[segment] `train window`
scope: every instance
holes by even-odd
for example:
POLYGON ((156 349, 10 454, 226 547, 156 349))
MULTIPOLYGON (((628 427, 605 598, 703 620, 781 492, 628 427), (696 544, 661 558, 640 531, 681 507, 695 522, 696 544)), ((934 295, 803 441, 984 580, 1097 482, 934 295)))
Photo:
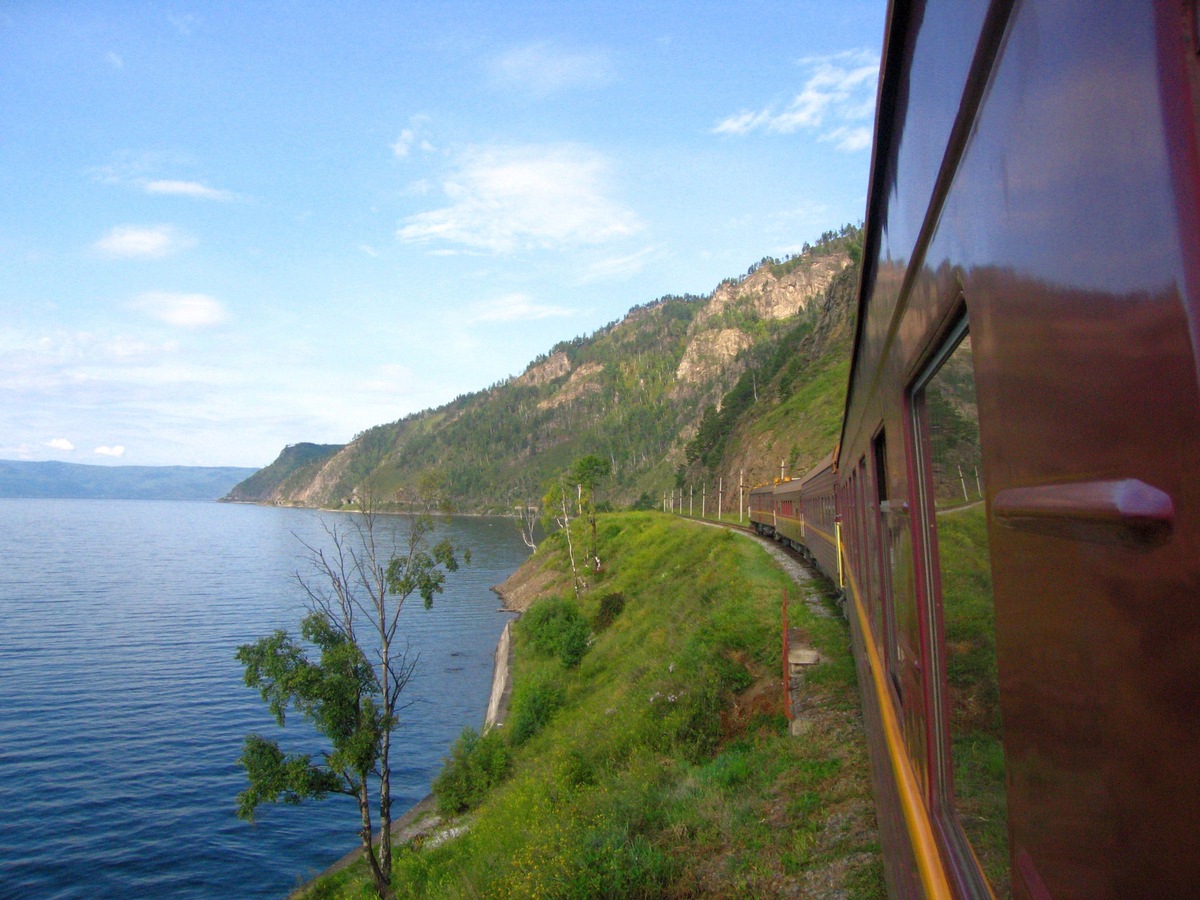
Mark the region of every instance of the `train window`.
POLYGON ((878 562, 880 554, 878 535, 878 517, 870 512, 873 505, 873 489, 865 457, 861 457, 858 464, 858 471, 861 487, 859 498, 859 508, 861 515, 861 533, 863 538, 862 581, 862 588, 868 607, 872 630, 877 646, 882 632, 882 610, 878 562))
POLYGON ((966 862, 974 856, 998 897, 1009 893, 1005 772, 995 636, 995 618, 981 469, 981 453, 971 340, 964 319, 942 352, 918 379, 913 396, 914 427, 918 443, 918 482, 923 496, 924 553, 928 584, 931 588, 929 615, 934 722, 938 733, 933 752, 935 803, 945 839, 962 862, 970 880, 978 882, 979 872, 966 862))
POLYGON ((899 697, 901 693, 897 661, 895 609, 893 601, 891 579, 895 565, 897 539, 904 530, 899 524, 901 517, 892 511, 889 499, 889 479, 887 461, 887 443, 885 430, 881 429, 872 442, 872 451, 877 499, 877 520, 881 538, 881 552, 878 562, 881 580, 882 632, 879 636, 886 667, 899 697))

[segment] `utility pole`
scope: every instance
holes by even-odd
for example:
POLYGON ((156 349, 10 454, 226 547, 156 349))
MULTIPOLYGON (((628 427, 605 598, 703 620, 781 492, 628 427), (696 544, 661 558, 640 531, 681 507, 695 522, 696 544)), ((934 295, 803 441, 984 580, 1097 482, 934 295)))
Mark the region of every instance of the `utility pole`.
POLYGON ((739 498, 738 502, 739 512, 739 524, 743 523, 743 500, 744 478, 744 468, 739 470, 739 498))
POLYGON ((718 508, 717 519, 720 520, 723 510, 723 475, 719 479, 718 502, 718 508))
POLYGON ((702 518, 706 518, 706 483, 702 487, 702 518))
POLYGON ((689 516, 694 516, 694 484, 689 485, 689 516))

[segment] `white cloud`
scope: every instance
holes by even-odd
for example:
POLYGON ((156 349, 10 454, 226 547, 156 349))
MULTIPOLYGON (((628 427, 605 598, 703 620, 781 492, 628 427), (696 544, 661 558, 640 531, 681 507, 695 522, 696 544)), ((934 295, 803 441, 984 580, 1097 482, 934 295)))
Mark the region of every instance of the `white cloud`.
POLYGON ((869 122, 874 110, 879 60, 871 51, 858 50, 822 57, 810 57, 799 61, 810 72, 802 90, 782 110, 772 106, 756 111, 744 111, 720 121, 713 129, 713 133, 740 136, 756 131, 789 135, 801 130, 816 130, 820 140, 832 142, 841 150, 851 151, 869 148, 871 138, 869 122))
POLYGON ((124 67, 124 63, 122 57, 116 53, 111 51, 105 55, 106 62, 115 70, 122 70, 124 67))
POLYGON ((123 457, 126 448, 120 444, 115 446, 99 446, 94 449, 94 454, 116 458, 123 457))
POLYGON ((213 298, 203 294, 189 294, 158 291, 142 293, 132 301, 130 306, 170 325, 188 328, 200 328, 212 326, 222 323, 227 319, 227 313, 222 304, 213 298))
POLYGON ((139 226, 124 225, 112 228, 101 238, 92 245, 93 249, 105 256, 134 259, 138 258, 149 259, 165 257, 195 244, 195 240, 179 233, 170 225, 139 226))
POLYGON ((397 158, 402 159, 408 156, 416 137, 415 132, 411 129, 407 128, 402 130, 396 141, 391 146, 393 153, 397 158))
POLYGON ((495 299, 474 304, 469 309, 469 317, 476 322, 507 322, 532 321, 555 317, 566 317, 572 315, 572 311, 564 307, 537 303, 526 294, 513 293, 495 299))
POLYGON ((548 42, 538 42, 512 49, 493 60, 490 67, 493 85, 506 89, 515 89, 541 97, 569 89, 603 87, 613 81, 613 69, 607 53, 602 51, 572 51, 560 48, 548 42))
POLYGON ((478 147, 463 153, 456 170, 444 180, 442 188, 450 204, 444 208, 410 216, 396 234, 402 241, 450 243, 500 253, 529 248, 552 249, 570 245, 598 244, 631 236, 642 227, 637 215, 608 197, 608 163, 600 154, 576 145, 540 146, 478 147))
POLYGON ((164 179, 142 181, 142 187, 148 193, 162 195, 172 195, 223 201, 228 201, 236 199, 237 195, 230 191, 211 187, 200 182, 164 179))
POLYGON ((75 448, 72 442, 64 438, 56 438, 46 442, 45 446, 59 451, 72 452, 75 448))

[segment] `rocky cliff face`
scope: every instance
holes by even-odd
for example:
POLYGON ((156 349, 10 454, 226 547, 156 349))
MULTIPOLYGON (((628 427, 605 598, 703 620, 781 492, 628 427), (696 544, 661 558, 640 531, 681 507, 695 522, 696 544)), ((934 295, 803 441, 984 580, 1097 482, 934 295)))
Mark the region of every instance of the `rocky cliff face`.
POLYGON ((725 281, 717 287, 691 323, 687 347, 676 371, 675 397, 692 397, 699 405, 720 404, 720 399, 747 367, 738 360, 756 342, 747 329, 755 330, 756 323, 775 322, 791 319, 820 299, 838 274, 850 264, 849 252, 842 251, 796 260, 782 265, 762 264, 742 279, 725 281))
POLYGON ((572 372, 569 378, 557 392, 538 403, 538 408, 542 410, 553 409, 569 404, 588 394, 594 394, 601 390, 596 377, 603 371, 603 366, 594 362, 589 362, 583 364, 572 372))
POLYGON ((748 307, 759 319, 774 320, 790 318, 806 308, 813 299, 821 296, 836 275, 850 263, 849 255, 845 251, 812 258, 779 276, 774 265, 761 265, 742 280, 724 282, 714 291, 709 302, 696 318, 696 328, 703 328, 712 318, 737 305, 748 307))
POLYGON ((519 377, 514 381, 518 384, 538 386, 547 384, 571 372, 571 361, 565 352, 559 351, 551 355, 545 362, 538 364, 533 364, 519 377))
POLYGON ((735 328, 715 328, 700 331, 693 335, 676 370, 675 376, 679 386, 702 384, 713 381, 717 376, 726 370, 737 355, 752 346, 753 341, 747 333, 735 328))

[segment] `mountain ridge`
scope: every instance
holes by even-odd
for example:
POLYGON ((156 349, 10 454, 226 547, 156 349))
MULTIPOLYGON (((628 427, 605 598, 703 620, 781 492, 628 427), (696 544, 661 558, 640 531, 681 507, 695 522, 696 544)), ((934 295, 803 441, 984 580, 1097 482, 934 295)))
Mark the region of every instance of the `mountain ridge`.
POLYGON ((0 460, 0 498, 25 499, 135 499, 218 500, 248 475, 252 476, 256 469, 245 467, 151 466, 112 466, 51 461, 0 460))
POLYGON ((365 430, 346 445, 324 445, 324 452, 299 459, 294 448, 319 445, 289 445, 275 462, 232 490, 227 500, 333 508, 352 504, 360 490, 368 486, 384 506, 402 507, 419 493, 419 483, 438 482, 459 510, 497 513, 542 497, 544 483, 583 454, 607 456, 613 469, 605 493, 614 504, 654 504, 670 487, 703 480, 750 483, 778 474, 780 458, 797 473, 829 452, 838 416, 844 387, 861 237, 860 229, 850 225, 825 233, 817 244, 784 261, 764 257, 739 278, 726 278, 708 296, 668 295, 638 306, 591 334, 560 342, 530 362, 519 374, 440 406, 365 430), (761 424, 814 385, 819 387, 804 435, 796 434, 786 417, 774 416, 769 434, 761 424))

